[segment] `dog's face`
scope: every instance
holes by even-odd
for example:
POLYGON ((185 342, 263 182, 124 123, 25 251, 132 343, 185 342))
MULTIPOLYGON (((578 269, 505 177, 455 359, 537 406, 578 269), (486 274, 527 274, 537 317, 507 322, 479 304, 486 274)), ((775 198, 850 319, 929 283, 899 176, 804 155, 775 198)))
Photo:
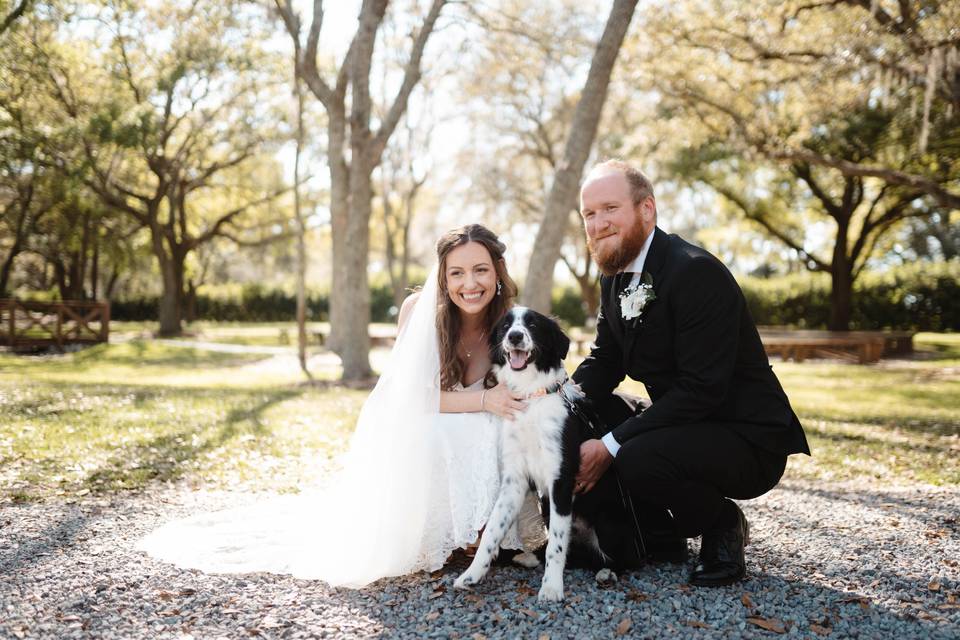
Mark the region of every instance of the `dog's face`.
POLYGON ((553 375, 562 369, 562 362, 568 352, 570 341, 554 320, 533 310, 523 307, 514 307, 501 319, 491 337, 491 360, 498 371, 498 377, 503 378, 506 372, 512 380, 540 378, 545 375, 553 375))

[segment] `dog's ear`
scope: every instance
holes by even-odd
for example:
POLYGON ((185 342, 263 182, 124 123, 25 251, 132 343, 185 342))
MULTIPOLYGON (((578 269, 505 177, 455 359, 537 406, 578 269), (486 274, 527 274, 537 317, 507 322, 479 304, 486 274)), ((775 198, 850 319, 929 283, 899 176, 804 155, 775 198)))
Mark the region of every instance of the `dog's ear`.
POLYGON ((570 341, 569 337, 564 333, 559 324, 554 318, 548 317, 547 319, 552 331, 556 350, 561 360, 565 359, 567 356, 569 351, 570 341))
POLYGON ((498 365, 502 366, 506 364, 506 356, 502 348, 502 343, 505 331, 509 324, 507 321, 507 315, 499 319, 495 325, 488 338, 489 354, 492 365, 498 365))

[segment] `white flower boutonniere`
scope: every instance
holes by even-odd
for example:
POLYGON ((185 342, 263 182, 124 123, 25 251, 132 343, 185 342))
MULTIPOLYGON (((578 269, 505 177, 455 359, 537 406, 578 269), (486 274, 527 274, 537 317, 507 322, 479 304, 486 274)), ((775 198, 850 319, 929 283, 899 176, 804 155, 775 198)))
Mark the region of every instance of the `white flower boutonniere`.
POLYGON ((648 273, 643 273, 639 282, 628 286, 620 295, 621 312, 623 319, 628 321, 638 317, 649 302, 656 299, 653 287, 652 276, 648 273))

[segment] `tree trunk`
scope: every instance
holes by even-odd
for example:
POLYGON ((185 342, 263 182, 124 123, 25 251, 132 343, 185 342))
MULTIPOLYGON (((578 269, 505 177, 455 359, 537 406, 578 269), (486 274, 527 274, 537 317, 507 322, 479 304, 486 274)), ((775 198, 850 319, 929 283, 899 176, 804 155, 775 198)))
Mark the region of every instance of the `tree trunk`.
POLYGON ((828 327, 831 331, 849 331, 852 312, 852 300, 853 278, 851 272, 847 269, 839 269, 835 267, 831 273, 830 315, 828 327))
POLYGON ((13 264, 16 257, 21 251, 19 243, 15 243, 4 260, 2 266, 0 266, 0 297, 6 297, 9 284, 9 277, 11 273, 13 264))
POLYGON ((296 304, 297 340, 298 361, 303 372, 309 379, 313 379, 307 365, 306 296, 305 289, 305 281, 307 266, 307 255, 305 241, 306 227, 302 212, 300 184, 300 167, 304 138, 303 105, 303 96, 299 73, 295 72, 294 81, 294 88, 297 101, 297 127, 294 172, 294 210, 297 232, 296 290, 297 300, 296 304))
POLYGON ((331 183, 331 202, 330 207, 332 247, 332 263, 331 286, 329 300, 329 320, 331 327, 327 343, 328 348, 338 353, 349 317, 346 296, 339 293, 347 291, 348 269, 345 257, 347 250, 342 239, 346 237, 347 222, 350 214, 350 170, 344 158, 345 130, 345 113, 338 109, 328 110, 329 125, 328 130, 328 161, 331 183))
POLYGON ((638 0, 615 0, 591 63, 589 73, 576 109, 562 160, 556 171, 551 189, 546 201, 544 217, 538 231, 528 268, 522 299, 525 305, 544 313, 550 313, 551 294, 554 268, 560 257, 561 246, 568 226, 569 203, 575 199, 583 169, 593 143, 605 100, 613 67, 636 6, 638 0))
POLYGON ((99 289, 99 267, 100 245, 100 238, 99 233, 95 231, 93 235, 93 254, 91 263, 90 280, 90 288, 91 294, 90 299, 96 301, 98 297, 99 289))
POLYGON ((337 291, 350 293, 340 296, 346 323, 341 327, 343 340, 337 347, 337 352, 341 359, 343 367, 342 377, 346 381, 367 379, 372 373, 369 362, 370 291, 367 271, 369 248, 369 224, 372 208, 372 187, 370 174, 358 158, 354 158, 351 167, 350 213, 343 238, 343 261, 345 269, 345 288, 337 291))
POLYGON ((167 253, 163 231, 156 222, 151 227, 151 238, 153 251, 158 263, 161 275, 162 289, 158 310, 159 320, 159 335, 163 337, 177 336, 182 333, 180 302, 180 286, 177 280, 174 268, 173 261, 167 253))
POLYGON ((830 315, 827 328, 832 331, 848 331, 850 322, 852 307, 853 268, 847 249, 849 228, 848 217, 838 220, 838 228, 833 253, 831 267, 830 315))

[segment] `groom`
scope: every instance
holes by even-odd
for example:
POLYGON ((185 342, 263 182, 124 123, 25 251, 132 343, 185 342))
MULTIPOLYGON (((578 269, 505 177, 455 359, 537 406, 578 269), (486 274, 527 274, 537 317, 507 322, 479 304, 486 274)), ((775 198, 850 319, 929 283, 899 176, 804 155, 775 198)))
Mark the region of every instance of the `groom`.
POLYGON ((639 171, 621 161, 607 161, 593 168, 581 189, 581 213, 591 254, 605 276, 601 278, 601 308, 594 347, 573 376, 607 423, 604 437, 583 442, 576 490, 582 502, 614 505, 618 484, 629 494, 640 515, 639 528, 680 539, 702 536, 699 562, 689 578, 692 585, 719 586, 735 583, 745 576, 744 547, 748 538, 748 524, 734 501, 759 497, 780 481, 789 453, 809 453, 804 432, 772 370, 738 284, 724 265, 709 252, 657 228, 657 204, 649 180, 639 171), (612 392, 627 375, 644 383, 653 404, 639 412, 612 392), (664 514, 652 520, 642 514, 664 514))

